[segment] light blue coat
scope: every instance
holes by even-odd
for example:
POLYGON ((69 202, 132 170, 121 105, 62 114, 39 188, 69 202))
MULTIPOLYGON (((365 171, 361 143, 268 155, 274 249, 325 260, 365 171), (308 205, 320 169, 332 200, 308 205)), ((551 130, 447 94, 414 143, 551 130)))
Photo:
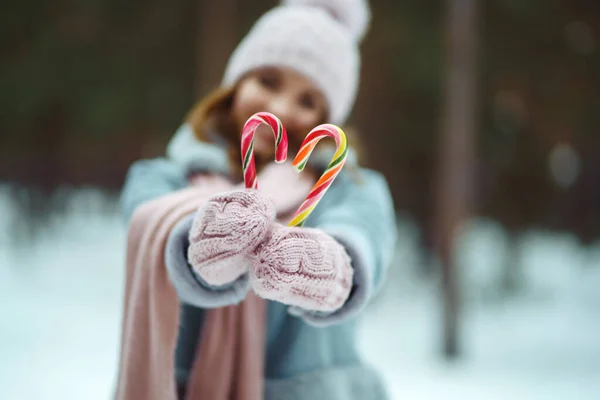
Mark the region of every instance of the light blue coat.
MULTIPOLYGON (((268 321, 266 341, 265 400, 277 399, 380 400, 387 399, 386 391, 376 371, 360 360, 356 345, 356 333, 357 317, 382 283, 396 243, 395 216, 388 186, 383 176, 375 171, 359 168, 359 181, 342 171, 304 226, 321 228, 343 245, 351 258, 354 271, 354 285, 350 297, 341 309, 333 313, 300 312, 292 313, 285 304, 268 301, 268 321)), ((175 227, 169 238, 166 251, 166 263, 170 278, 181 300, 181 324, 176 354, 177 382, 185 382, 192 363, 205 309, 239 303, 250 289, 247 275, 224 287, 211 287, 192 271, 186 260, 188 233, 193 217, 191 216, 175 227)), ((227 152, 218 144, 201 143, 194 138, 188 126, 184 125, 178 131, 169 145, 166 158, 138 161, 130 168, 122 194, 122 208, 125 219, 129 220, 135 208, 144 202, 186 187, 186 176, 191 171, 208 171, 229 175, 227 152)), ((329 159, 326 154, 317 154, 310 159, 314 168, 323 169, 329 159)), ((355 163, 350 156, 347 163, 355 163)))

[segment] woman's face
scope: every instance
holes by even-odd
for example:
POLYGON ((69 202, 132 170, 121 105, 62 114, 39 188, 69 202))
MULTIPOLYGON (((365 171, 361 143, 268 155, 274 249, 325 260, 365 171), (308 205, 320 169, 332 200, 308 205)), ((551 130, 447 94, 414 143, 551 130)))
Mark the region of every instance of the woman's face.
MULTIPOLYGON (((318 124, 324 122, 328 111, 326 100, 321 92, 312 81, 292 69, 279 67, 270 67, 255 70, 244 78, 240 83, 233 100, 232 115, 240 132, 247 119, 255 113, 264 111, 272 113, 280 119, 287 130, 290 141, 300 143, 308 132, 318 124)), ((270 128, 262 124, 255 132, 254 143, 254 153, 261 158, 271 157, 274 153, 274 137, 270 128)))

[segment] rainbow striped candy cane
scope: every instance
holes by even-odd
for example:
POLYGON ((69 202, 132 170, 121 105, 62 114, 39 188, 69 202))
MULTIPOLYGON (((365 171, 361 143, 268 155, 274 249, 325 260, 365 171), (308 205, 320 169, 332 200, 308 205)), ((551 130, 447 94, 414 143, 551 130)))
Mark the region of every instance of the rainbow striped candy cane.
POLYGON ((287 160, 288 140, 286 130, 281 122, 275 115, 265 112, 258 112, 250 117, 245 124, 242 131, 241 142, 242 165, 244 178, 245 187, 251 189, 258 189, 258 182, 253 150, 254 148, 254 135, 256 130, 261 124, 265 124, 272 128, 275 138, 275 162, 282 163, 287 160))
POLYGON ((305 200, 296 212, 288 225, 290 226, 301 227, 329 188, 345 164, 348 151, 347 139, 345 134, 341 128, 331 124, 324 124, 316 127, 309 133, 303 142, 298 153, 293 162, 293 166, 300 172, 304 169, 311 154, 319 141, 326 137, 333 137, 338 148, 324 173, 313 187, 305 200))

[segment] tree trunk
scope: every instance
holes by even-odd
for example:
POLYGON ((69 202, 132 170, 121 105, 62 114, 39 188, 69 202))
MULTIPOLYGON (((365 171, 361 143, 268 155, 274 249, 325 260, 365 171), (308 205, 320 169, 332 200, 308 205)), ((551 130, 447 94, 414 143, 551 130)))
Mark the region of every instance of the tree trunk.
POLYGON ((475 68, 476 60, 476 12, 477 0, 448 0, 446 19, 446 64, 444 80, 444 90, 439 165, 436 186, 436 227, 435 248, 442 266, 443 316, 443 353, 446 358, 456 358, 459 354, 459 319, 460 315, 459 284, 455 253, 456 236, 459 232, 460 225, 468 217, 471 201, 473 159, 474 155, 476 74, 475 68))
POLYGON ((237 0, 200 0, 198 4, 198 18, 199 24, 197 42, 196 74, 195 87, 197 96, 202 97, 220 85, 224 70, 229 57, 237 44, 237 0))
POLYGON ((504 265, 500 278, 500 290, 503 296, 510 296, 519 292, 522 288, 524 284, 523 280, 522 259, 520 236, 518 232, 508 231, 507 248, 505 252, 504 265))

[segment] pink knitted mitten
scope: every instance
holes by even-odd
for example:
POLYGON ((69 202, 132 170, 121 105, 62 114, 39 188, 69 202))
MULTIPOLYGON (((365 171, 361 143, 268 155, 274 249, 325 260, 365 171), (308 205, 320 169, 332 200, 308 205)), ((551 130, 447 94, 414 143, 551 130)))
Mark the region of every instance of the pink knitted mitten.
POLYGON ((208 284, 218 286, 232 282, 248 271, 248 264, 247 256, 253 250, 264 240, 275 217, 274 205, 254 190, 238 190, 214 196, 202 207, 197 211, 189 236, 188 260, 194 270, 208 284))
POLYGON ((353 281, 353 272, 350 259, 343 246, 325 232, 317 229, 289 227, 276 223, 272 227, 269 236, 259 245, 250 258, 250 277, 252 286, 256 294, 262 297, 306 310, 328 312, 337 310, 344 304, 350 293, 353 281))

